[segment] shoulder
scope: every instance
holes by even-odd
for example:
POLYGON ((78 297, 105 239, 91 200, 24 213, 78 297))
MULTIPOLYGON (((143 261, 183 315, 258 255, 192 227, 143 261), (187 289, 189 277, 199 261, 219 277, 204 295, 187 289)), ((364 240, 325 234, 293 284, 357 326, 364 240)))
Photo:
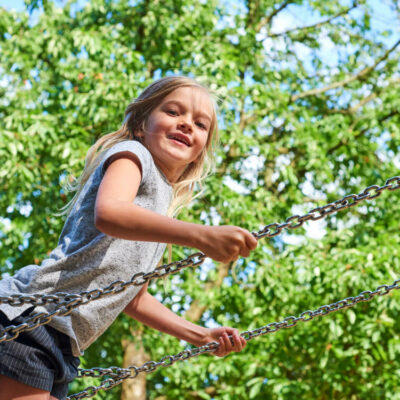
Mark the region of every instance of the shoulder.
POLYGON ((151 154, 146 147, 139 142, 134 140, 126 140, 118 143, 114 145, 110 148, 104 152, 103 158, 103 162, 112 156, 119 153, 128 152, 135 154, 141 161, 142 158, 144 162, 153 161, 151 154))
POLYGON ((137 164, 141 171, 144 179, 147 172, 153 168, 154 162, 150 152, 139 142, 134 140, 128 140, 117 143, 103 153, 101 164, 102 176, 110 163, 119 158, 125 157, 131 159, 137 164))

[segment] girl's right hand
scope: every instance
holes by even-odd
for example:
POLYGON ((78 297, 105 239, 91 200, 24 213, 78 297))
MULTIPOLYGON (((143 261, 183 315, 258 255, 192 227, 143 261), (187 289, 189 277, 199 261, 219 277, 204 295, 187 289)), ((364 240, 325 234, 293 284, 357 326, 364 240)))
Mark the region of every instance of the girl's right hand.
POLYGON ((206 226, 202 225, 200 232, 200 236, 195 247, 202 251, 206 256, 220 262, 226 263, 237 260, 240 256, 245 257, 249 256, 251 250, 254 250, 257 246, 258 242, 254 235, 245 229, 235 226, 206 226))

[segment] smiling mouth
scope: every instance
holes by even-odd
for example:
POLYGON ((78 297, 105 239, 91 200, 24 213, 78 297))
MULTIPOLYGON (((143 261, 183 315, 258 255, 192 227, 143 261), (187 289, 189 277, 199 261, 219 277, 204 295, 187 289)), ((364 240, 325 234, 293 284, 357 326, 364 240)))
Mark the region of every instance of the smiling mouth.
POLYGON ((168 138, 175 141, 185 145, 189 147, 190 147, 190 144, 188 139, 182 135, 169 135, 168 138))

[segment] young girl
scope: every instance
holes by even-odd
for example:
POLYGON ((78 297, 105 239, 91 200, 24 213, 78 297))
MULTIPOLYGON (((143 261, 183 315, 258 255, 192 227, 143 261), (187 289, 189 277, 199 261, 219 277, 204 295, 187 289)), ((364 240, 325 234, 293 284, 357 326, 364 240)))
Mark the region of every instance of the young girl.
MULTIPOLYGON (((68 209, 69 213, 57 246, 41 266, 31 265, 23 268, 15 276, 0 280, 0 295, 67 292, 77 293, 107 286, 116 279, 127 280, 135 273, 153 271, 161 257, 167 243, 196 248, 215 260, 226 263, 248 255, 257 245, 257 241, 251 233, 244 229, 232 226, 206 226, 179 221, 167 216, 192 199, 193 187, 196 182, 201 183, 208 171, 217 132, 215 104, 208 90, 192 79, 185 77, 166 77, 153 83, 127 108, 123 125, 118 131, 104 136, 89 150, 76 194, 68 209)), ((141 287, 133 286, 120 293, 108 296, 79 307, 66 317, 55 317, 49 324, 21 333, 17 339, 0 343, 0 399, 8 399, 64 399, 68 391, 68 384, 77 376, 78 358, 88 346, 100 336, 122 311, 149 326, 198 346, 215 340, 220 344, 214 355, 221 356, 242 350, 246 343, 235 328, 224 327, 209 329, 191 323, 176 315, 150 295, 146 284, 141 287)), ((7 326, 20 324, 33 309, 29 304, 17 308, 3 303, 0 314, 0 330, 7 326)), ((35 307, 35 312, 50 311, 52 306, 35 307)))

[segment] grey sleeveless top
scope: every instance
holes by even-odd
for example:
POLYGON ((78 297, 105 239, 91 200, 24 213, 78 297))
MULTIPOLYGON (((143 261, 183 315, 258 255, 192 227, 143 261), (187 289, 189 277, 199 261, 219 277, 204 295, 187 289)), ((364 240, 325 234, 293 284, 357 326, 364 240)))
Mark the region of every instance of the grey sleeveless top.
MULTIPOLYGON (((165 244, 124 240, 109 236, 96 229, 94 222, 94 210, 97 191, 105 171, 107 159, 120 152, 132 152, 139 158, 142 170, 142 178, 134 203, 165 216, 172 197, 172 187, 155 164, 149 151, 137 141, 125 141, 117 144, 104 153, 101 161, 86 183, 64 225, 58 245, 40 265, 29 265, 19 270, 14 276, 5 278, 0 281, 0 296, 6 296, 17 293, 26 294, 42 293, 47 294, 59 292, 76 293, 105 287, 116 280, 129 280, 135 273, 153 271, 165 250, 165 244)), ((140 291, 140 287, 135 286, 128 288, 123 292, 102 298, 78 307, 68 316, 54 318, 49 325, 70 337, 73 352, 75 356, 81 355, 85 349, 99 337, 140 291)), ((10 319, 16 318, 25 310, 29 308, 29 304, 19 307, 2 304, 0 309, 10 319)), ((54 305, 35 307, 35 312, 53 311, 54 305)))

